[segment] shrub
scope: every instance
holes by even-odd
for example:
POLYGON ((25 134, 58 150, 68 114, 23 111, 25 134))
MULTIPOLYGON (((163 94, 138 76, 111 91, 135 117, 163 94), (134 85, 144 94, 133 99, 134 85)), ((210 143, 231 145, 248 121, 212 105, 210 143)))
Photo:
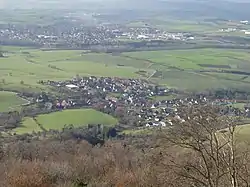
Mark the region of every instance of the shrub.
POLYGON ((53 185, 51 180, 48 175, 47 176, 45 172, 42 163, 38 162, 21 161, 15 162, 14 162, 11 168, 9 166, 9 169, 6 174, 6 186, 13 187, 52 187, 53 185))

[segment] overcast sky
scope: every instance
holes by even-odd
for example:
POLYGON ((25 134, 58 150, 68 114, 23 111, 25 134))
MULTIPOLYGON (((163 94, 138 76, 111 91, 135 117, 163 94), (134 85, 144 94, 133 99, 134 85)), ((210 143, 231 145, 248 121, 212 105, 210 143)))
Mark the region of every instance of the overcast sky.
POLYGON ((147 4, 146 2, 150 1, 150 4, 156 3, 160 1, 175 2, 183 2, 184 4, 188 2, 192 2, 196 1, 201 2, 201 1, 206 2, 220 2, 224 1, 237 2, 249 2, 250 4, 250 0, 0 0, 0 8, 51 8, 50 6, 55 7, 53 6, 58 6, 58 8, 63 8, 74 7, 74 6, 78 8, 80 7, 80 5, 84 6, 84 2, 89 3, 95 4, 96 2, 96 6, 101 5, 99 4, 104 4, 108 7, 109 6, 116 7, 114 6, 119 6, 121 7, 126 4, 127 5, 131 5, 131 8, 135 3, 137 7, 138 5, 138 1, 143 7, 143 4, 147 4))

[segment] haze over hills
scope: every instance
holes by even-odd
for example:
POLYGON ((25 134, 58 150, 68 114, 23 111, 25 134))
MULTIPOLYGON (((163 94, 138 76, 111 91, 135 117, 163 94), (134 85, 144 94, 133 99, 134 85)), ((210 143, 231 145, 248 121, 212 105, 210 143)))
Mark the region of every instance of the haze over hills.
POLYGON ((68 9, 79 9, 102 10, 109 10, 111 9, 115 11, 129 10, 138 11, 161 11, 181 18, 183 17, 187 18, 197 16, 215 17, 225 19, 250 19, 250 1, 244 0, 239 1, 233 0, 222 0, 218 1, 212 0, 139 0, 135 1, 131 0, 76 0, 72 1, 66 0, 26 0, 22 1, 10 0, 0 0, 0 8, 3 9, 68 9))

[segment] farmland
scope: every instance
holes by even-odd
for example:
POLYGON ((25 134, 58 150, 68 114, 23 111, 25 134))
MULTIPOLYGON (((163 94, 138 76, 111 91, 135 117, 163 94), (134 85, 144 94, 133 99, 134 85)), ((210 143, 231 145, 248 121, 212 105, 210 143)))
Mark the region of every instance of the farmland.
POLYGON ((151 78, 152 79, 166 85, 171 86, 178 88, 188 89, 193 90, 199 90, 215 88, 241 88, 248 87, 249 89, 248 75, 250 68, 250 63, 249 59, 250 55, 247 51, 239 50, 210 49, 209 49, 194 49, 190 50, 177 50, 163 51, 141 52, 124 53, 123 55, 139 60, 146 60, 152 63, 151 64, 150 68, 157 70, 157 74, 151 78), (240 74, 230 73, 230 72, 236 70, 244 73, 239 75, 240 74), (228 73, 222 72, 223 71, 227 71, 228 73))
POLYGON ((65 125, 72 125, 75 127, 80 127, 85 126, 89 124, 101 124, 109 126, 112 126, 117 124, 117 120, 114 118, 106 114, 90 109, 74 109, 70 110, 66 110, 52 113, 48 114, 38 115, 40 116, 35 117, 35 120, 31 118, 24 118, 21 127, 19 127, 13 130, 18 134, 37 132, 42 131, 42 129, 38 126, 41 125, 44 129, 48 130, 52 129, 57 130, 61 130, 64 126, 65 125))
POLYGON ((0 112, 3 112, 12 110, 16 110, 18 109, 20 105, 27 103, 28 102, 23 99, 19 97, 14 93, 10 92, 6 92, 2 91, 1 93, 0 91, 0 112))
POLYGON ((5 52, 5 57, 0 59, 1 66, 0 73, 1 82, 0 87, 4 89, 13 90, 23 90, 38 91, 48 89, 36 83, 40 80, 63 80, 71 78, 77 74, 84 76, 94 75, 95 76, 105 76, 129 78, 147 78, 160 84, 181 89, 198 90, 210 89, 223 87, 224 88, 249 88, 249 79, 248 75, 225 72, 218 72, 222 70, 230 71, 237 70, 248 74, 250 71, 250 63, 249 59, 250 55, 247 51, 241 50, 209 49, 174 50, 164 51, 157 51, 137 52, 123 53, 115 55, 100 53, 85 53, 84 51, 64 50, 45 51, 38 49, 33 49, 13 47, 2 48, 5 52), (137 72, 143 72, 142 74, 137 72))
POLYGON ((250 66, 248 59, 250 55, 248 52, 239 50, 233 50, 213 49, 196 49, 192 50, 181 50, 161 51, 143 52, 139 52, 125 53, 131 57, 135 57, 141 59, 149 60, 155 62, 155 66, 159 65, 166 66, 172 66, 177 67, 183 69, 198 69, 202 68, 204 64, 217 65, 225 66, 225 65, 234 67, 235 66, 239 66, 243 64, 249 68, 250 66), (247 61, 244 63, 241 61, 247 61))
POLYGON ((249 135, 250 133, 250 124, 244 124, 246 125, 241 125, 237 127, 236 132, 237 141, 245 143, 247 143, 247 146, 250 141, 249 135))
POLYGON ((13 133, 20 134, 30 133, 34 132, 38 133, 36 132, 42 132, 42 130, 38 125, 32 118, 26 117, 24 119, 23 117, 23 121, 21 125, 21 126, 15 129, 13 129, 13 133))
POLYGON ((101 56, 97 54, 96 56, 92 55, 82 55, 82 51, 44 51, 33 49, 22 49, 13 47, 8 49, 2 48, 5 52, 5 57, 0 59, 1 66, 0 71, 1 87, 4 89, 22 90, 22 89, 35 91, 45 89, 36 83, 40 80, 62 80, 69 79, 78 74, 87 76, 91 75, 98 76, 106 76, 129 77, 133 77, 135 78, 139 76, 136 72, 139 71, 139 68, 130 66, 119 66, 115 65, 115 60, 118 63, 126 63, 127 60, 131 65, 133 62, 133 60, 128 60, 121 57, 115 57, 112 62, 112 57, 104 54, 101 56), (99 63, 94 63, 97 61, 99 63))

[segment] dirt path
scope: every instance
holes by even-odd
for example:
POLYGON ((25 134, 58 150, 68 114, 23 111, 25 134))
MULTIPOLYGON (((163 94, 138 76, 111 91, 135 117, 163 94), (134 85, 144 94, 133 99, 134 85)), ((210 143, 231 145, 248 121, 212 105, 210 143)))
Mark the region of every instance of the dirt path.
POLYGON ((146 79, 148 80, 152 78, 157 72, 156 70, 146 79))

